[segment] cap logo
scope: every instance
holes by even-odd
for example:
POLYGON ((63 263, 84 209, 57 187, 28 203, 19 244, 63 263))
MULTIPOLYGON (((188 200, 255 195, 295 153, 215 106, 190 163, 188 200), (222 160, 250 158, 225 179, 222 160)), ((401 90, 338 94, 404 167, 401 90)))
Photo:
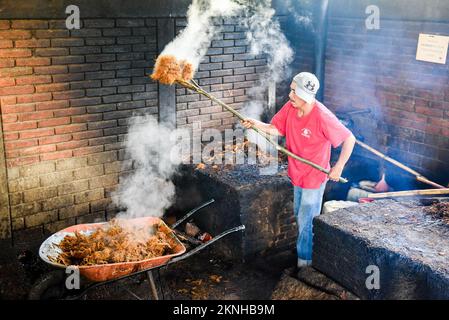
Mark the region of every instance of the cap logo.
POLYGON ((305 88, 313 92, 315 88, 315 84, 311 83, 310 79, 305 86, 305 88))

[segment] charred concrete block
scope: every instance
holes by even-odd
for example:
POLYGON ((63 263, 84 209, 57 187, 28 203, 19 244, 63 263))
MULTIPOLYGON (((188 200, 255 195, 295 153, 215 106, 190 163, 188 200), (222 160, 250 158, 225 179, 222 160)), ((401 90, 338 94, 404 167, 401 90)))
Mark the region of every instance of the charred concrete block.
POLYGON ((449 226, 426 213, 419 201, 413 200, 404 201, 384 200, 339 210, 314 218, 314 239, 313 264, 315 268, 336 281, 363 299, 449 299, 449 226), (378 270, 379 286, 375 286, 375 278, 378 270))
POLYGON ((215 250, 228 257, 232 258, 250 260, 254 258, 294 249, 296 238, 296 226, 292 210, 293 196, 292 186, 285 172, 284 168, 274 175, 260 175, 258 166, 246 165, 238 165, 230 167, 222 166, 214 168, 210 166, 200 170, 192 166, 184 166, 180 174, 175 180, 177 198, 176 205, 171 209, 178 212, 179 218, 188 210, 212 198, 216 199, 214 203, 192 217, 200 228, 214 235, 241 224, 246 226, 245 230, 222 239, 213 245, 215 250))

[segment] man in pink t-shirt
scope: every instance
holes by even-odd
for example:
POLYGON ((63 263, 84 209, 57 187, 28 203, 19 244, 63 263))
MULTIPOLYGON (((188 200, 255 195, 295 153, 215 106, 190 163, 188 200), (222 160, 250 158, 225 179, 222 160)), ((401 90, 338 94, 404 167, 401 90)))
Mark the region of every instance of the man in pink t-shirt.
POLYGON ((318 79, 312 74, 305 71, 295 76, 290 86, 289 100, 272 119, 270 124, 247 118, 242 124, 247 128, 255 127, 272 135, 286 136, 286 148, 297 155, 329 170, 329 175, 290 157, 288 159, 288 174, 294 186, 294 213, 297 219, 299 232, 297 241, 298 267, 310 265, 312 258, 312 245, 313 235, 312 226, 313 218, 320 214, 324 189, 328 179, 338 181, 342 173, 343 169, 351 154, 355 143, 355 137, 324 105, 314 98, 320 86, 318 79), (339 158, 334 166, 330 167, 331 146, 335 148, 342 144, 342 149, 339 158))

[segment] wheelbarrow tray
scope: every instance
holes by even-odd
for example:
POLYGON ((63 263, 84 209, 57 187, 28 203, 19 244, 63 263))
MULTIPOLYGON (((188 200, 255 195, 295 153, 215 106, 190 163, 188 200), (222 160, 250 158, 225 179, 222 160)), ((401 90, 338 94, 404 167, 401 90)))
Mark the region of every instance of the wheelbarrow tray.
MULTIPOLYGON (((183 254, 187 251, 185 247, 179 240, 174 233, 160 218, 154 217, 141 217, 143 218, 130 219, 130 223, 135 223, 139 225, 146 225, 150 226, 158 224, 162 226, 162 231, 175 240, 176 245, 172 254, 152 258, 138 261, 82 266, 76 266, 79 270, 81 275, 94 282, 98 282, 112 280, 138 271, 160 266, 168 262, 172 258, 183 254)), ((57 245, 68 235, 74 235, 74 231, 83 232, 91 232, 98 228, 106 226, 108 222, 101 222, 103 223, 82 224, 72 226, 59 231, 48 238, 41 244, 39 251, 39 255, 42 260, 51 265, 60 268, 66 268, 68 266, 55 262, 57 257, 62 251, 57 245)))

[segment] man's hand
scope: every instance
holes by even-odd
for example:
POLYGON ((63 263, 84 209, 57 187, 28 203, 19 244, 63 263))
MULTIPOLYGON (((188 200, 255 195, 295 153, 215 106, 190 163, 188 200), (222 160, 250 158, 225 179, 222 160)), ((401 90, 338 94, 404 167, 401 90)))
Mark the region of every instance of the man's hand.
POLYGON ((266 123, 250 118, 246 118, 242 121, 241 122, 242 124, 246 129, 255 128, 271 135, 281 135, 280 133, 274 125, 266 123))
POLYGON ((241 121, 242 125, 247 129, 249 129, 253 127, 254 125, 255 127, 255 122, 254 120, 250 118, 247 118, 243 121, 241 121))
POLYGON ((330 180, 337 182, 339 181, 339 179, 341 176, 344 166, 339 165, 335 165, 335 166, 331 168, 329 173, 328 176, 330 180))

